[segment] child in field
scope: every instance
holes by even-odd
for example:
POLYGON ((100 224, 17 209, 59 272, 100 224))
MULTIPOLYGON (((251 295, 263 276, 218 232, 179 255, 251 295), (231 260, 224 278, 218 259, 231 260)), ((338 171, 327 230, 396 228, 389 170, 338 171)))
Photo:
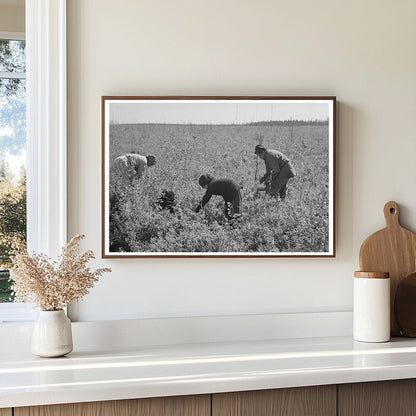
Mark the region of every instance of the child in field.
POLYGON ((157 206, 159 210, 167 210, 172 214, 176 213, 175 212, 175 195, 173 191, 169 190, 164 190, 161 194, 161 195, 157 201, 157 206))
POLYGON ((270 179, 270 195, 274 197, 279 195, 282 200, 286 197, 288 188, 287 184, 290 178, 296 176, 296 172, 289 159, 282 153, 275 150, 267 149, 261 144, 255 146, 255 154, 265 162, 266 172, 264 176, 260 179, 260 183, 263 183, 270 179))
POLYGON ((200 186, 207 190, 201 201, 196 208, 195 211, 197 213, 209 202, 210 198, 214 195, 222 196, 225 202, 224 209, 224 214, 228 220, 240 216, 241 200, 241 195, 240 191, 241 187, 237 183, 230 179, 214 179, 210 174, 205 174, 200 177, 198 182, 200 186))

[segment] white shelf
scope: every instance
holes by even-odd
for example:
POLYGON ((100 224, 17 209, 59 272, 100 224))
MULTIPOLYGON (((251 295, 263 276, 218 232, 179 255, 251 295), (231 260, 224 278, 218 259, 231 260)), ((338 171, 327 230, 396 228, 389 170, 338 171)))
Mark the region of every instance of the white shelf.
POLYGON ((0 354, 0 407, 16 407, 21 406, 164 396, 197 394, 331 384, 409 378, 416 378, 416 340, 397 338, 388 343, 368 344, 355 342, 349 337, 332 337, 303 339, 242 341, 156 346, 144 345, 133 348, 110 350, 79 351, 70 354, 67 358, 53 359, 39 359, 26 352, 10 352, 0 354))

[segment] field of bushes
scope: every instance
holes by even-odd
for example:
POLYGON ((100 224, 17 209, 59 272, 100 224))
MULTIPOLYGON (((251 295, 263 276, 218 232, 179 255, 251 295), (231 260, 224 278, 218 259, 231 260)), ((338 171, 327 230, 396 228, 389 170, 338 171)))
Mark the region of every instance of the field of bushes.
POLYGON ((261 252, 304 253, 328 251, 328 125, 324 123, 268 123, 262 124, 231 125, 111 124, 110 129, 110 167, 116 157, 129 152, 156 156, 157 162, 155 166, 146 169, 142 178, 129 183, 122 183, 110 174, 110 251, 146 253, 155 252, 203 252, 207 253, 230 252, 261 252), (257 194, 255 177, 257 172, 257 181, 265 172, 264 162, 254 156, 254 146, 259 143, 282 152, 291 159, 298 175, 289 181, 289 191, 285 200, 271 198, 263 192, 257 194), (242 218, 228 222, 223 215, 223 201, 221 197, 213 197, 198 215, 193 211, 206 191, 198 185, 198 178, 206 172, 217 178, 230 178, 242 185, 242 218), (154 204, 165 189, 175 191, 176 214, 158 210, 154 204))

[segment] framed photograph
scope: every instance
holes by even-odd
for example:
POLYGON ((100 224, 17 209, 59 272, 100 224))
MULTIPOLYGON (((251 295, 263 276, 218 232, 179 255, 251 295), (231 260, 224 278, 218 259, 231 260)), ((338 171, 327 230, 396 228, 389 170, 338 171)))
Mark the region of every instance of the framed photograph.
POLYGON ((141 257, 335 257, 335 97, 166 97, 102 96, 102 256, 108 258, 141 257))

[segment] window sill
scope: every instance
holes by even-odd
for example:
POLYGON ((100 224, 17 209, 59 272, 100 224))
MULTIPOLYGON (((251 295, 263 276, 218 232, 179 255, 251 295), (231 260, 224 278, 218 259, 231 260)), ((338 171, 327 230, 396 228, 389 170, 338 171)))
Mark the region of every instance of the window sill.
POLYGON ((20 325, 29 323, 33 321, 36 316, 36 312, 33 308, 31 304, 18 303, 14 303, 0 303, 0 325, 20 325))

